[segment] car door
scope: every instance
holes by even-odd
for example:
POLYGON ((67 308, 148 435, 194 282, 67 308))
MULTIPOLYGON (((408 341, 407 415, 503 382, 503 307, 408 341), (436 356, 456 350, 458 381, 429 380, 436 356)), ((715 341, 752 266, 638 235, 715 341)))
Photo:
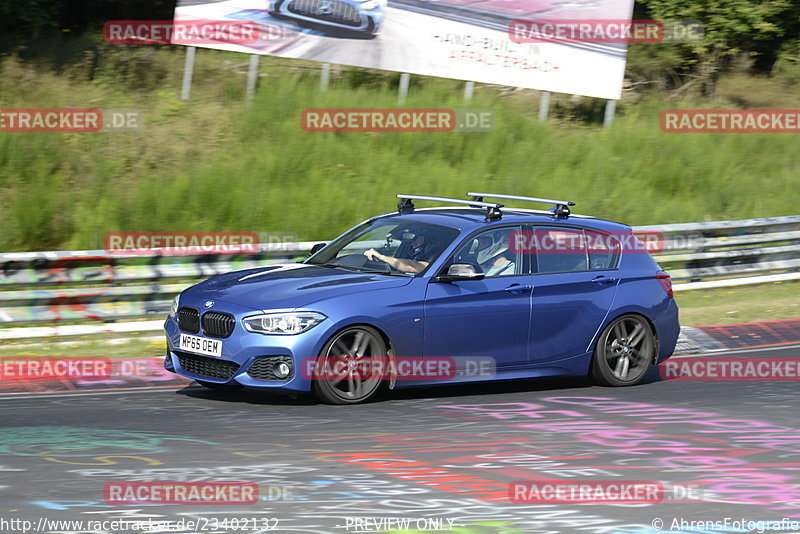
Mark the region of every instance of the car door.
POLYGON ((527 364, 530 320, 531 277, 527 274, 528 266, 522 264, 522 256, 507 249, 509 236, 521 229, 520 225, 509 225, 481 230, 467 237, 437 274, 444 274, 453 263, 471 263, 488 273, 483 280, 437 282, 433 277, 427 286, 424 317, 424 355, 440 357, 492 358, 498 367, 507 367, 527 364), (492 240, 493 250, 480 249, 481 240, 492 240), (512 269, 502 262, 502 255, 513 261, 512 269))
POLYGON ((525 233, 535 244, 528 249, 533 282, 530 362, 536 364, 555 361, 585 353, 587 348, 611 307, 619 280, 616 268, 619 260, 619 242, 611 234, 588 229, 554 225, 532 225, 525 233))

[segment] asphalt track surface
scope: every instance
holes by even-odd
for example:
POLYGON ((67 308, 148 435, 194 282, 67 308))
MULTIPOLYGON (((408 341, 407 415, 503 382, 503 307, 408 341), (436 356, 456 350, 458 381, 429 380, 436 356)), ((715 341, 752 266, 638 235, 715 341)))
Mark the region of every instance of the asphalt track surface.
MULTIPOLYGON (((633 388, 601 388, 581 379, 554 379, 402 390, 387 393, 372 404, 330 407, 303 396, 295 399, 258 392, 218 393, 194 386, 144 391, 7 396, 0 398, 0 532, 24 532, 14 520, 32 520, 28 532, 167 532, 162 521, 184 521, 181 532, 263 532, 308 533, 370 532, 543 533, 789 532, 754 522, 800 519, 800 432, 797 428, 798 381, 710 382, 662 381, 653 372, 646 383, 633 388), (107 483, 132 482, 240 481, 258 484, 260 500, 254 504, 107 504, 102 490, 107 483), (510 502, 507 495, 508 483, 525 479, 544 488, 547 481, 659 481, 669 488, 661 502, 639 504, 510 502), (153 521, 148 531, 142 523, 113 527, 109 520, 153 521), (690 527, 690 521, 720 521, 715 528, 690 527), (56 525, 60 520, 83 521, 83 525, 56 525)), ((742 357, 794 357, 799 347, 713 354, 742 357)))

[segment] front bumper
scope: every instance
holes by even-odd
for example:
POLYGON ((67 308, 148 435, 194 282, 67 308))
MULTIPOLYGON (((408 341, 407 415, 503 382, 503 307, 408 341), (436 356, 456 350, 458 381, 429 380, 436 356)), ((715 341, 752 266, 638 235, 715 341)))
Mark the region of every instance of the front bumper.
POLYGON ((295 19, 342 29, 374 34, 379 32, 384 16, 384 10, 382 6, 372 10, 365 10, 356 5, 340 0, 274 0, 270 5, 270 11, 283 16, 295 19))
MULTIPOLYGON (((222 355, 218 357, 207 356, 180 350, 180 338, 181 332, 175 319, 169 316, 164 324, 167 342, 167 349, 164 366, 167 370, 191 379, 220 384, 239 385, 256 388, 285 390, 302 392, 311 390, 310 372, 306 368, 314 364, 322 342, 319 335, 315 335, 316 328, 302 334, 291 336, 272 336, 253 333, 242 333, 238 327, 234 334, 222 340, 222 355), (291 369, 290 375, 284 379, 274 378, 270 368, 280 362, 287 363, 291 369)), ((193 335, 206 337, 202 333, 193 335)))

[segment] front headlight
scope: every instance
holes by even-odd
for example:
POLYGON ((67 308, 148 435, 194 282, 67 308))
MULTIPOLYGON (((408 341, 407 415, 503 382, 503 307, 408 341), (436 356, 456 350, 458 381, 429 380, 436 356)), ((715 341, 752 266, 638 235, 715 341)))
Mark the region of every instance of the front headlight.
POLYGON ((374 10, 380 6, 381 4, 379 0, 367 0, 367 1, 361 4, 361 7, 366 10, 374 10))
POLYGON ((177 311, 179 307, 179 295, 177 295, 174 299, 171 306, 169 314, 170 317, 176 317, 177 311))
POLYGON ((312 328, 322 322, 327 316, 321 313, 315 312, 280 312, 253 316, 244 318, 243 323, 246 330, 256 333, 274 335, 294 335, 302 333, 312 328))

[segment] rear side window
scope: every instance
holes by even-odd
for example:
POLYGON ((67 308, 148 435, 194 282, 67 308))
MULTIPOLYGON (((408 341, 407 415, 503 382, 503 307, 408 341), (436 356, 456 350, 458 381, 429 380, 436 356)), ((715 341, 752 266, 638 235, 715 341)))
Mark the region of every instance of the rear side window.
POLYGON ((609 270, 616 269, 618 265, 621 246, 619 240, 611 234, 590 230, 584 230, 587 244, 589 267, 590 270, 609 270))
POLYGON ((588 270, 588 261, 587 250, 583 230, 561 227, 534 227, 531 237, 531 252, 535 252, 535 272, 542 273, 575 272, 588 270))
POLYGON ((584 272, 594 270, 611 270, 617 268, 621 249, 619 240, 609 233, 586 229, 552 226, 537 226, 514 237, 514 245, 530 257, 532 272, 542 273, 584 272))

